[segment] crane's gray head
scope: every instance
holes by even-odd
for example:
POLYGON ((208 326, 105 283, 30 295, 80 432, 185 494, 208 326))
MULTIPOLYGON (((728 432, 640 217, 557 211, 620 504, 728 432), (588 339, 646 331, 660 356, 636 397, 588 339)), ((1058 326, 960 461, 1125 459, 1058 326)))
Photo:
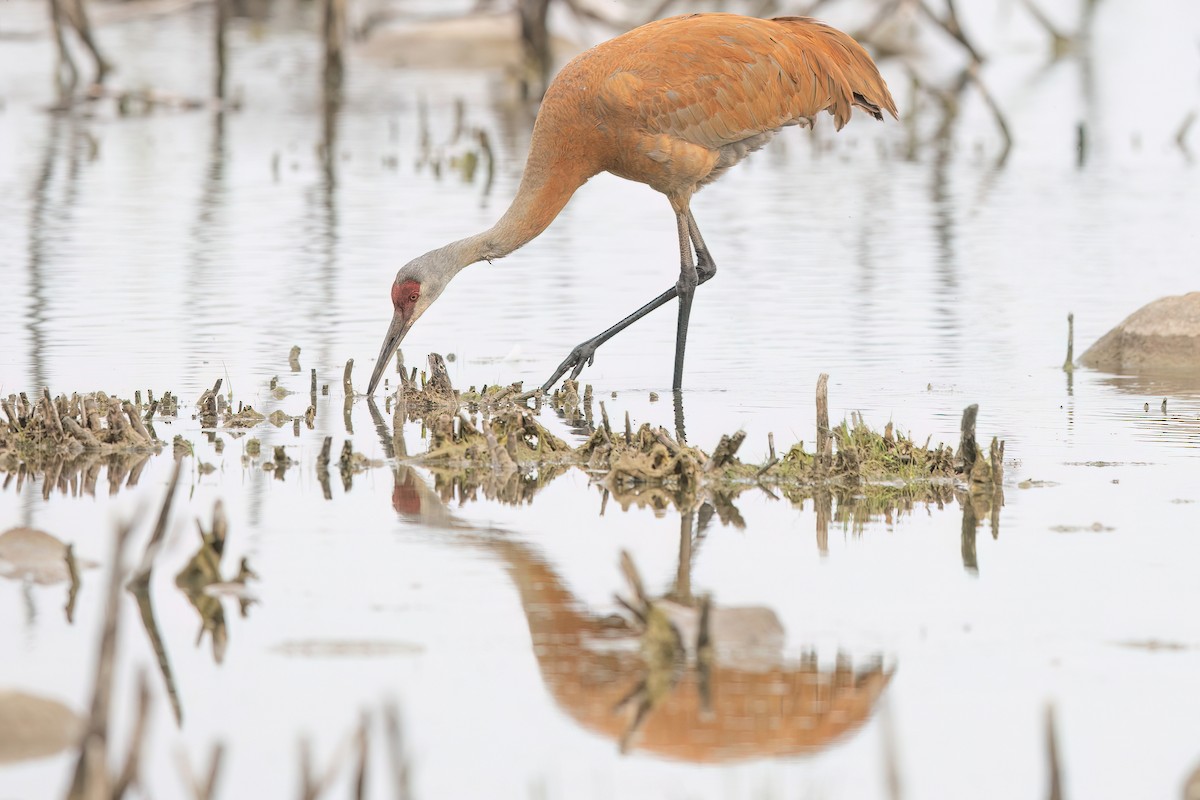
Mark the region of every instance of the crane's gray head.
POLYGON ((369 383, 368 394, 373 394, 388 361, 416 320, 423 314, 442 292, 452 276, 463 267, 455 260, 452 248, 442 248, 416 258, 399 270, 391 288, 391 301, 394 308, 394 313, 369 383))

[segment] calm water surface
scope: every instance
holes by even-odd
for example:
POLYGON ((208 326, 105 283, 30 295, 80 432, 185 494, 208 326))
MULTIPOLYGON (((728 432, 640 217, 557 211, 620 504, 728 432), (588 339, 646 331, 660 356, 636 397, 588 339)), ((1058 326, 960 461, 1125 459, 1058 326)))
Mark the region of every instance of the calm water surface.
MULTIPOLYGON (((344 419, 340 368, 352 356, 361 390, 391 312, 387 292, 394 270, 414 255, 491 225, 517 187, 531 122, 498 74, 391 70, 354 61, 345 106, 323 118, 313 37, 286 18, 234 25, 230 82, 245 102, 239 113, 169 112, 119 117, 108 102, 71 114, 49 114, 52 49, 44 37, 0 41, 0 392, 173 390, 188 405, 217 379, 256 409, 304 413, 311 367, 325 385, 314 431, 264 426, 253 435, 300 462, 279 480, 242 459, 246 439, 224 434, 221 454, 186 411, 157 432, 197 443, 150 593, 174 683, 174 707, 135 603, 123 600, 116 725, 127 730, 137 669, 149 669, 156 698, 147 778, 154 797, 180 794, 176 751, 200 763, 214 741, 229 746, 221 796, 279 796, 297 789, 297 739, 309 736, 323 764, 368 708, 399 702, 417 797, 885 797, 889 727, 905 797, 1032 797, 1044 794, 1043 708, 1055 704, 1070 797, 1173 797, 1200 757, 1200 622, 1194 564, 1200 557, 1200 379, 1061 372, 1069 310, 1082 347, 1148 300, 1196 289, 1200 173, 1172 139, 1196 92, 1195 34, 1200 14, 1191 4, 1111 0, 1097 14, 1089 55, 1047 65, 1039 31, 1011 13, 980 10, 973 22, 996 57, 985 73, 1019 141, 1004 166, 988 110, 968 91, 947 141, 903 158, 911 135, 927 141, 944 113, 927 94, 914 103, 902 65, 883 65, 912 129, 858 119, 835 138, 827 120, 814 135, 792 131, 700 195, 693 206, 721 272, 696 298, 683 403, 689 440, 709 449, 723 432, 748 431, 743 457, 762 458, 770 431, 782 448, 813 437, 815 379, 829 372, 832 411, 955 443, 962 408, 980 403, 979 434, 1008 442, 1004 509, 967 541, 957 501, 832 524, 823 538, 818 508, 747 491, 703 527, 674 508, 622 507, 575 470, 520 505, 435 491, 435 475, 388 461, 324 495, 312 464, 326 435, 375 459, 389 456, 363 400, 344 419), (771 609, 785 632, 771 664, 724 664, 716 719, 700 719, 692 676, 620 751, 628 716, 611 708, 640 678, 636 644, 603 634, 623 584, 617 554, 628 549, 655 594, 679 589, 680 532, 692 531, 691 590, 711 593, 718 609, 771 609), (260 577, 247 615, 226 599, 224 638, 217 644, 173 579, 196 548, 195 524, 219 497, 231 518, 226 573, 244 556, 260 577), (434 151, 451 156, 456 101, 469 124, 486 130, 497 154, 493 185, 419 165, 422 103, 434 151), (829 731, 788 705, 786 683, 841 703, 829 731), (1090 131, 1086 164, 1076 165, 1075 127, 1090 131), (288 371, 291 346, 301 346, 302 373, 288 371), (268 386, 274 376, 292 394, 276 400, 268 386)), ((646 188, 601 175, 583 188, 546 234, 509 259, 465 271, 404 342, 410 365, 431 351, 451 354, 455 386, 543 380, 573 344, 603 328, 676 280, 676 246, 669 204, 646 188)), ((26 524, 50 531, 103 568, 87 571, 69 623, 63 586, 0 580, 0 685, 87 707, 114 522, 158 506, 172 462, 154 457, 132 488, 44 499, 40 480, 0 490, 0 529, 26 524)), ((209 10, 103 26, 122 84, 200 95, 209 87, 209 10)), ((669 389, 675 314, 667 310, 605 346, 585 375, 613 418, 673 426, 669 389)), ((61 795, 73 757, 0 764, 0 798, 61 795)), ((42 6, 9 0, 0 23, 10 31, 38 29, 42 6)), ((929 33, 928 75, 954 62, 929 33)), ((1079 10, 1065 2, 1047 5, 1070 28, 1079 10)), ((409 453, 424 448, 419 424, 403 431, 409 453)), ((370 777, 379 797, 388 784, 382 767, 370 777)))

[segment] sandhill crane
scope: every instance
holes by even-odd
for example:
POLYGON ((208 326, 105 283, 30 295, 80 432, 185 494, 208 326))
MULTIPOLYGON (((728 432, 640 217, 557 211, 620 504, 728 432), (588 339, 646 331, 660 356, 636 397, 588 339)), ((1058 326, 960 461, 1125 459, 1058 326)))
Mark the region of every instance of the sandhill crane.
POLYGON ((763 19, 719 13, 685 15, 652 22, 585 51, 565 66, 547 89, 534 126, 525 170, 513 203, 492 228, 419 256, 399 270, 390 291, 394 314, 368 387, 372 394, 388 360, 417 319, 430 307, 453 277, 470 264, 506 256, 535 238, 553 221, 577 189, 602 170, 644 184, 666 195, 676 215, 681 265, 676 284, 616 324, 575 347, 541 389, 546 391, 569 370, 573 379, 594 360, 596 348, 630 325, 678 296, 679 301, 673 387, 680 390, 690 312, 695 288, 713 277, 717 267, 689 207, 692 194, 769 141, 782 126, 810 124, 819 112, 830 112, 840 130, 856 105, 880 120, 885 110, 896 117, 895 104, 872 59, 853 38, 823 23, 803 17, 763 19))

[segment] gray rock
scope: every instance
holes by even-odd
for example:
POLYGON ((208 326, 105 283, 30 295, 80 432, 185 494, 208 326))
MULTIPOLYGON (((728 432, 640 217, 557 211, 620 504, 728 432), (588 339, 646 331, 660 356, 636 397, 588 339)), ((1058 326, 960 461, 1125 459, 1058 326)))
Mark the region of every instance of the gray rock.
MULTIPOLYGON (((66 559, 66 544, 50 534, 34 528, 11 528, 0 535, 0 577, 18 580, 29 580, 36 584, 49 585, 66 582, 71 578, 66 559)), ((79 570, 94 568, 97 563, 77 557, 76 564, 79 570)))
POLYGON ((1079 365, 1114 372, 1165 371, 1200 371, 1200 292, 1192 292, 1184 295, 1160 298, 1139 309, 1102 337, 1079 357, 1079 365))
POLYGON ((70 709, 58 701, 11 690, 0 690, 0 764, 7 764, 49 756, 75 745, 83 731, 83 720, 70 709))

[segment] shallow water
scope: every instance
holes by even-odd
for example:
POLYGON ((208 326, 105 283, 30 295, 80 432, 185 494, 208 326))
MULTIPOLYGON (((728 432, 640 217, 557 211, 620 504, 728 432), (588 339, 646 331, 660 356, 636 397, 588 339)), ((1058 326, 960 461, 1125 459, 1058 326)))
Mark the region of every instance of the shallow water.
MULTIPOLYGON (((1044 793, 1043 709, 1054 704, 1070 797, 1175 796, 1200 757, 1194 679, 1200 664, 1199 590, 1188 565, 1200 556, 1200 379, 1062 373, 1067 312, 1074 311, 1080 349, 1149 299, 1194 290, 1200 179, 1172 138, 1195 93, 1195 37, 1200 15, 1190 4, 1108 1, 1095 18, 1089 70, 1075 57, 1047 66, 1038 30, 1000 11, 974 20, 996 58, 985 73, 1018 139, 1005 164, 987 110, 968 92, 950 139, 905 159, 906 129, 857 120, 839 134, 790 132, 697 197, 693 207, 721 271, 696 297, 683 401, 689 441, 709 449, 722 433, 746 429, 745 459, 813 437, 815 379, 829 372, 831 412, 955 443, 963 407, 980 403, 979 435, 1007 441, 1004 509, 967 537, 957 501, 822 526, 819 508, 747 491, 704 528, 673 508, 622 507, 574 470, 520 505, 435 492, 433 474, 388 462, 323 495, 313 464, 325 435, 377 459, 388 455, 364 400, 344 420, 341 366, 353 356, 361 391, 390 314, 387 288, 396 268, 415 255, 492 224, 517 186, 530 122, 499 76, 391 70, 354 61, 345 107, 322 119, 314 38, 285 19, 234 25, 231 77, 246 106, 238 113, 168 112, 119 118, 108 103, 75 115, 49 114, 51 45, 38 37, 0 42, 0 343, 0 391, 171 390, 184 400, 179 419, 157 429, 196 442, 150 593, 169 664, 179 720, 135 602, 122 601, 117 730, 127 730, 136 670, 149 669, 155 698, 147 776, 154 795, 178 794, 177 749, 200 765, 213 741, 228 745, 222 796, 277 796, 298 786, 297 738, 309 736, 323 764, 365 710, 398 700, 416 797, 885 797, 889 728, 905 797, 1012 797, 1044 793), (617 556, 627 549, 655 595, 676 588, 681 530, 694 532, 691 587, 723 609, 770 608, 785 632, 776 667, 807 686, 830 681, 839 658, 892 674, 883 692, 851 710, 834 738, 735 735, 757 721, 776 731, 806 719, 758 700, 716 722, 735 732, 727 749, 695 746, 699 721, 672 730, 657 708, 621 754, 624 717, 606 710, 639 679, 630 642, 605 644, 595 630, 625 591, 617 556), (247 616, 227 598, 220 661, 195 609, 172 580, 196 549, 195 525, 220 498, 231 520, 224 575, 244 556, 260 578, 247 616), (314 429, 257 428, 264 455, 280 444, 297 463, 282 479, 241 461, 246 438, 224 434, 219 454, 188 409, 216 379, 258 410, 303 414, 313 367, 324 385, 314 429), (426 102, 434 144, 449 140, 458 98, 498 153, 493 186, 418 167, 418 106, 426 102), (1076 165, 1075 125, 1089 128, 1087 163, 1076 165), (290 346, 301 346, 301 373, 287 367, 290 346), (273 377, 294 394, 272 398, 273 377)), ((672 283, 678 271, 670 206, 645 188, 602 175, 583 188, 546 234, 507 260, 466 270, 404 342, 410 365, 428 351, 456 354, 449 371, 456 386, 542 381, 570 348, 672 283)), ((26 524, 49 531, 104 568, 87 571, 69 623, 64 586, 0 580, 0 685, 87 708, 114 522, 158 507, 172 464, 164 454, 116 494, 44 496, 38 480, 0 490, 0 529, 26 524)), ((123 84, 201 95, 209 85, 209 9, 102 27, 123 84)), ((605 346, 585 375, 612 418, 674 426, 669 390, 675 314, 667 310, 605 346)), ((0 765, 0 797, 60 795, 71 756, 0 765)), ((903 110, 927 139, 942 113, 927 97, 914 110, 901 66, 883 65, 903 110)), ((717 683, 717 697, 753 696, 763 665, 717 683)), ((41 6, 11 1, 10 31, 40 22, 41 6)), ((670 702, 695 710, 694 686, 683 684, 670 702)), ((403 431, 409 453, 423 449, 419 424, 403 431)), ((952 63, 930 33, 930 64, 952 63)), ((1075 6, 1046 4, 1070 27, 1075 6)), ((130 548, 139 558, 149 521, 130 548)))

